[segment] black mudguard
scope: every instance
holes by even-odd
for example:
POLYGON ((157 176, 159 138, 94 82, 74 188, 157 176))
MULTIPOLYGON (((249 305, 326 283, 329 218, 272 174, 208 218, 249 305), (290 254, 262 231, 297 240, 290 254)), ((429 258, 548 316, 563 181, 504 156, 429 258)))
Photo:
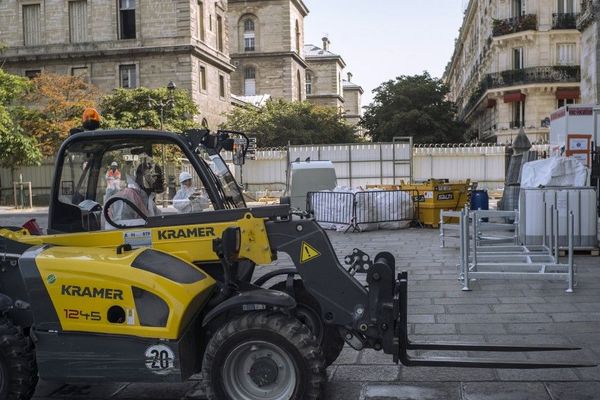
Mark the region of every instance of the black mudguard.
POLYGON ((238 309, 244 311, 249 311, 271 309, 277 309, 290 310, 297 306, 294 299, 286 293, 278 291, 259 288, 258 289, 241 292, 220 303, 205 315, 202 322, 202 326, 205 326, 220 315, 228 311, 238 309))

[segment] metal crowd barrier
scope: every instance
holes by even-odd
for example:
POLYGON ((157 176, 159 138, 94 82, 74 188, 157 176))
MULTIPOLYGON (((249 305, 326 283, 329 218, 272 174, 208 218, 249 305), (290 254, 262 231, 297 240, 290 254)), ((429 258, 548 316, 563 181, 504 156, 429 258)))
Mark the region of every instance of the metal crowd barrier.
POLYGON ((414 190, 388 190, 384 191, 367 191, 354 193, 332 192, 307 192, 307 210, 317 222, 335 224, 348 225, 347 232, 350 228, 354 231, 360 230, 361 225, 372 224, 385 224, 406 221, 415 221, 418 216, 419 203, 411 200, 419 193, 414 190))
POLYGON ((460 263, 459 280, 463 283, 462 291, 470 291, 470 280, 476 279, 561 279, 567 282, 567 293, 573 292, 574 282, 573 244, 574 216, 572 212, 568 215, 568 255, 566 264, 559 261, 558 232, 558 210, 553 206, 548 209, 544 203, 545 215, 543 244, 533 246, 517 245, 505 246, 489 245, 483 246, 478 243, 477 234, 472 237, 471 230, 475 233, 480 232, 483 217, 502 216, 507 211, 475 211, 470 214, 465 210, 461 211, 460 220, 460 263), (545 234, 550 223, 550 234, 545 234))

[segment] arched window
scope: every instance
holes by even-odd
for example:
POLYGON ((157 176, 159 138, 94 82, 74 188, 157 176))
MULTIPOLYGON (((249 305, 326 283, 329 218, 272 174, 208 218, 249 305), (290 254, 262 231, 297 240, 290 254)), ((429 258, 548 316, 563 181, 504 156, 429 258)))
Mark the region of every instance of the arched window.
POLYGON ((244 49, 245 52, 250 52, 255 51, 256 40, 255 25, 255 21, 251 18, 247 18, 243 20, 243 27, 244 49))
POLYGON ((299 23, 297 19, 295 24, 296 46, 296 50, 300 55, 301 49, 301 35, 299 25, 299 23))
POLYGON ((247 96, 252 96, 256 95, 256 70, 253 66, 249 66, 244 68, 244 94, 247 96))
POLYGON ((302 95, 301 78, 300 71, 297 71, 297 85, 298 97, 298 101, 302 101, 302 95))
POLYGON ((308 95, 312 94, 312 75, 310 72, 306 72, 306 94, 308 95))

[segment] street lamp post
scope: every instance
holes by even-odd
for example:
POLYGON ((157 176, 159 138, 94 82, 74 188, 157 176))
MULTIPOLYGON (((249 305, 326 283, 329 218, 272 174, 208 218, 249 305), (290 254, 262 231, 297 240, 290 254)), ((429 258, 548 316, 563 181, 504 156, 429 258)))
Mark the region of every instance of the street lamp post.
MULTIPOLYGON (((164 112, 166 108, 173 106, 174 102, 173 93, 176 88, 176 84, 172 80, 167 84, 167 88, 169 95, 166 101, 161 100, 159 101, 152 99, 149 95, 148 100, 148 104, 149 108, 158 108, 160 112, 160 130, 162 131, 164 128, 164 112)), ((165 150, 165 146, 163 143, 161 146, 161 155, 162 161, 163 173, 166 177, 166 165, 165 150)), ((163 199, 163 208, 166 208, 168 205, 169 191, 168 185, 167 185, 163 199)))

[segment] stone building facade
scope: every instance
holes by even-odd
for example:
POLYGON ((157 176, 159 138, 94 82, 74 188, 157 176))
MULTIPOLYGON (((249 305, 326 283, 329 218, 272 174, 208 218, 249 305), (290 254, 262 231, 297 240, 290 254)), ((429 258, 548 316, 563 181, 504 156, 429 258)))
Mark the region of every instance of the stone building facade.
POLYGON ((580 34, 576 27, 577 16, 581 8, 580 0, 470 0, 456 44, 453 56, 444 74, 444 79, 450 88, 449 98, 458 104, 460 118, 467 122, 473 134, 481 140, 503 143, 511 142, 522 126, 532 142, 548 141, 549 119, 551 112, 561 106, 580 102, 580 34))
POLYGON ((237 95, 250 96, 265 94, 290 101, 302 101, 306 99, 305 78, 307 65, 302 53, 304 38, 304 20, 309 11, 302 0, 229 0, 228 13, 230 28, 231 60, 236 69, 231 75, 232 92, 237 95))
POLYGON ((362 87, 352 81, 352 75, 349 71, 347 74, 347 80, 342 80, 344 104, 344 116, 349 124, 356 127, 358 136, 363 137, 364 135, 364 131, 358 124, 362 117, 362 95, 364 92, 362 87))
POLYGON ((327 37, 323 37, 323 47, 321 48, 311 44, 304 45, 304 56, 308 65, 306 73, 306 83, 307 99, 312 103, 320 105, 334 107, 342 111, 344 110, 344 91, 342 81, 342 72, 347 65, 341 56, 330 51, 330 41, 327 37))
POLYGON ((581 32, 581 96, 582 103, 589 104, 600 104, 600 0, 584 0, 582 3, 582 8, 576 25, 581 32))
POLYGON ((106 93, 117 87, 165 87, 171 79, 178 87, 189 91, 198 106, 202 123, 214 130, 224 120, 223 113, 230 109, 230 74, 234 69, 229 59, 229 40, 227 18, 227 3, 223 1, 193 0, 160 1, 112 0, 68 0, 5 0, 0 3, 0 41, 7 46, 2 55, 5 69, 14 74, 31 76, 43 70, 63 74, 81 75, 106 93))

